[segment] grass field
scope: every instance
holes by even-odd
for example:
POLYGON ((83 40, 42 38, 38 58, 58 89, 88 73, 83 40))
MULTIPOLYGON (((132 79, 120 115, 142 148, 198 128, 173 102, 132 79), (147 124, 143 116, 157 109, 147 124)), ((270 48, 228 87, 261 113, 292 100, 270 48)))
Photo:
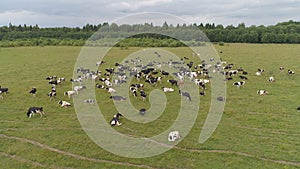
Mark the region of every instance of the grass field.
MULTIPOLYGON (((300 113, 296 110, 300 105, 299 95, 300 91, 300 68, 299 64, 300 52, 300 45, 266 44, 225 44, 225 46, 215 46, 221 58, 228 63, 232 63, 237 67, 243 67, 249 74, 245 87, 238 89, 232 85, 232 81, 228 82, 226 105, 222 119, 217 129, 209 139, 203 145, 198 143, 199 135, 210 106, 210 100, 209 91, 207 96, 201 98, 200 110, 196 122, 188 136, 173 149, 163 154, 149 158, 136 159, 117 156, 102 149, 91 140, 82 129, 73 108, 63 109, 57 103, 58 99, 69 100, 62 92, 70 90, 72 85, 69 81, 73 74, 74 65, 81 49, 80 47, 36 47, 0 48, 0 86, 9 88, 9 92, 0 102, 1 127, 0 154, 0 168, 273 168, 300 168, 300 113), (52 75, 68 78, 61 87, 57 87, 58 98, 50 101, 46 94, 51 90, 45 78, 52 75), (47 116, 41 119, 37 115, 30 119, 25 115, 29 106, 43 106, 47 116), (271 93, 267 96, 258 96, 255 92, 259 89, 265 89, 271 93), (37 97, 31 96, 28 92, 34 85, 38 90, 37 97), (260 78, 254 75, 258 68, 266 69, 264 73, 260 78), (274 76, 277 82, 271 83, 267 82, 268 76, 274 76), (286 69, 291 69, 295 71, 295 75, 287 75, 286 69), (279 72, 280 65, 286 68, 285 72, 279 72)), ((136 136, 150 136, 158 133, 168 127, 169 123, 161 123, 171 118, 170 112, 177 107, 172 105, 169 112, 164 113, 157 121, 142 126, 122 118, 122 125, 116 129, 123 133, 136 136)), ((115 111, 112 102, 107 100, 109 95, 104 91, 96 90, 98 105, 103 108, 104 116, 109 120, 115 111)), ((112 65, 124 57, 140 48, 130 48, 126 50, 114 49, 106 56, 107 66, 112 65)), ((190 55, 189 51, 184 48, 163 48, 181 56, 190 55)), ((136 107, 149 107, 148 103, 135 102, 136 107)), ((167 97, 174 98, 179 98, 178 93, 172 93, 167 97)))

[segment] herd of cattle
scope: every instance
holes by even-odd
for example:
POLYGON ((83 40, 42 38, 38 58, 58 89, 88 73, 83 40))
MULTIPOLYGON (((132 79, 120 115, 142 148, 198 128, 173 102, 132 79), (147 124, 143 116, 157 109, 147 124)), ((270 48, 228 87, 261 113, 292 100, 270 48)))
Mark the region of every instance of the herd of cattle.
MULTIPOLYGON (((228 64, 223 61, 216 61, 212 58, 208 60, 202 60, 199 64, 195 64, 187 56, 177 61, 169 60, 171 61, 159 62, 154 60, 150 61, 146 64, 142 64, 142 59, 138 57, 134 59, 126 60, 123 64, 115 63, 114 67, 105 67, 106 63, 105 61, 97 62, 96 65, 103 71, 93 71, 83 68, 77 68, 77 78, 70 79, 70 82, 74 84, 73 89, 63 93, 69 99, 77 95, 86 88, 82 83, 88 79, 96 80, 96 88, 105 90, 110 94, 109 98, 118 101, 122 101, 128 99, 124 96, 118 95, 118 92, 115 87, 120 86, 133 78, 134 78, 137 83, 130 84, 129 90, 133 97, 141 97, 143 101, 147 100, 146 86, 150 86, 155 87, 160 86, 160 88, 164 93, 178 91, 179 95, 191 101, 190 93, 181 90, 185 79, 189 80, 199 86, 200 91, 199 95, 204 96, 207 86, 210 82, 212 72, 223 74, 226 82, 233 81, 232 85, 238 88, 245 86, 248 79, 247 77, 248 73, 241 67, 237 68, 234 64, 228 64), (166 67, 172 68, 177 71, 170 72, 166 71, 166 67)), ((51 90, 47 94, 51 101, 57 94, 56 87, 65 83, 66 79, 55 76, 50 76, 45 78, 51 86, 51 90)), ((27 112, 27 116, 30 118, 35 114, 40 114, 41 118, 44 114, 43 107, 30 107, 27 112)), ((121 125, 120 118, 123 114, 117 113, 113 117, 110 123, 112 126, 117 125, 121 125)), ((59 100, 57 103, 62 107, 66 108, 72 106, 68 101, 59 100)), ((8 88, 0 87, 0 99, 4 99, 4 97, 8 92, 8 88)), ((270 92, 263 89, 260 89, 255 92, 259 95, 268 95, 270 92)), ((260 68, 255 73, 256 76, 261 76, 266 71, 260 68)), ((34 87, 28 92, 34 96, 36 96, 37 88, 34 87)), ((274 77, 272 76, 265 80, 271 83, 276 81, 274 77)), ((296 74, 293 70, 288 69, 286 73, 290 75, 296 74)), ((85 103, 93 104, 95 101, 91 99, 86 99, 85 103)), ((146 109, 142 108, 139 113, 143 115, 146 113, 146 109)), ((162 57, 156 51, 154 57, 162 57)), ((285 68, 280 66, 279 71, 284 72, 285 68)), ((225 101, 222 97, 219 101, 225 101)), ((300 112, 300 107, 297 108, 300 112)))

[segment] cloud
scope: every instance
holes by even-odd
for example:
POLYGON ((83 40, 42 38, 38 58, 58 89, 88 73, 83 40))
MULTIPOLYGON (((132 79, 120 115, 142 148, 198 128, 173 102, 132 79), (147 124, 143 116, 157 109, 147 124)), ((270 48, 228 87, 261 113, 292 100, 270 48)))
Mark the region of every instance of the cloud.
POLYGON ((159 5, 163 5, 167 3, 171 3, 174 1, 172 0, 140 0, 138 1, 122 1, 113 3, 106 5, 110 8, 114 8, 121 11, 136 11, 142 8, 149 7, 151 7, 159 5))
POLYGON ((39 26, 46 27, 56 27, 69 26, 74 27, 78 26, 80 27, 88 23, 101 23, 103 20, 103 18, 97 17, 82 17, 78 16, 60 15, 51 15, 37 12, 22 10, 14 10, 10 11, 7 11, 0 13, 0 25, 8 25, 8 23, 11 23, 15 25, 24 25, 22 24, 33 25, 38 24, 39 26))
POLYGON ((142 12, 159 12, 172 14, 188 20, 193 23, 207 22, 226 25, 233 24, 235 25, 242 22, 246 23, 246 25, 259 25, 263 24, 265 25, 276 24, 277 22, 286 21, 291 19, 299 21, 300 0, 253 0, 249 1, 243 0, 196 0, 112 0, 108 1, 100 0, 65 0, 61 1, 47 0, 9 0, 1 3, 0 10, 0 25, 6 25, 10 22, 18 24, 36 24, 48 26, 81 26, 87 23, 97 24, 112 20, 132 14, 142 12))

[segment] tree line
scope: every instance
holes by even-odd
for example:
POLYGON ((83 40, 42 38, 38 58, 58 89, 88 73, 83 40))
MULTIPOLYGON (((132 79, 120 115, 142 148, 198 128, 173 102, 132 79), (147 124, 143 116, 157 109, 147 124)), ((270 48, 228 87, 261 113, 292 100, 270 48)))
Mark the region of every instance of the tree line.
POLYGON ((189 45, 200 45, 204 42, 208 41, 213 42, 238 43, 300 43, 300 22, 289 20, 291 21, 278 23, 276 25, 266 26, 257 26, 253 25, 248 27, 243 23, 241 23, 236 26, 230 25, 226 26, 207 23, 194 24, 188 25, 184 24, 180 25, 173 25, 166 22, 160 26, 156 26, 151 23, 128 25, 125 24, 121 25, 104 23, 97 25, 87 24, 82 27, 76 27, 72 28, 68 27, 41 28, 37 25, 12 25, 10 22, 8 26, 0 27, 0 47, 23 46, 44 46, 49 45, 64 46, 101 45, 110 45, 110 42, 115 42, 117 38, 122 40, 116 44, 119 46, 148 46, 171 47, 183 46, 185 45, 176 39, 186 42, 189 45))

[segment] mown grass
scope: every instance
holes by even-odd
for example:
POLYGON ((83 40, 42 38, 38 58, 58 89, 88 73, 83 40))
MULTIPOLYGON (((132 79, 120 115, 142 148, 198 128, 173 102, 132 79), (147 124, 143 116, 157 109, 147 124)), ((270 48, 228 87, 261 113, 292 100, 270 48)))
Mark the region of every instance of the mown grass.
MULTIPOLYGON (((199 136, 210 105, 209 90, 206 97, 201 97, 200 109, 196 123, 187 137, 174 149, 155 157, 140 159, 133 159, 120 157, 105 151, 91 141, 81 128, 73 108, 63 109, 57 103, 58 99, 69 100, 62 92, 71 89, 71 84, 68 80, 72 77, 75 62, 81 47, 34 47, 0 48, 0 86, 9 87, 10 93, 0 100, 1 128, 1 134, 32 140, 51 147, 67 152, 90 158, 150 166, 154 168, 295 168, 300 167, 300 131, 300 116, 296 109, 299 105, 300 81, 300 73, 299 61, 300 49, 299 45, 263 44, 227 44, 223 46, 215 46, 221 58, 228 63, 232 63, 237 67, 243 67, 249 74, 246 86, 239 89, 233 86, 231 80, 227 86, 227 97, 225 111, 217 129, 209 140, 203 144, 198 143, 199 136), (67 78, 67 82, 57 89, 58 97, 51 101, 46 95, 51 89, 44 78, 51 75, 67 78), (43 106, 47 116, 41 119, 37 116, 28 120, 25 112, 29 106, 43 106), (297 73, 292 76, 278 70, 280 66, 293 70, 297 73), (267 96, 258 96, 255 92, 259 89, 265 89, 271 93, 267 96), (253 76, 259 67, 267 71, 260 77, 253 76), (31 96, 28 92, 34 86, 38 88, 37 97, 31 96), (267 80, 270 75, 275 76, 276 82, 271 84, 267 80), (294 162, 290 164, 283 164, 279 161, 294 162), (225 150, 215 152, 206 150, 225 150)), ((41 163, 45 168, 56 167, 87 168, 135 168, 124 164, 115 164, 107 162, 96 162, 80 159, 42 148, 33 144, 18 140, 1 137, 0 151, 6 154, 12 155, 29 160, 25 162, 1 155, 1 168, 40 168, 29 161, 41 163)), ((123 125, 117 128, 118 131, 132 135, 141 136, 151 136, 159 133, 167 128, 175 118, 171 117, 178 108, 170 101, 164 114, 154 122, 142 125, 122 118, 123 125)), ((107 99, 109 95, 104 91, 97 88, 96 92, 98 104, 108 122, 116 111, 111 100, 107 99)), ((108 62, 104 67, 110 67, 127 55, 141 49, 133 48, 122 50, 115 48, 103 59, 108 62)), ((190 56, 190 51, 185 48, 163 48, 181 56, 190 56)), ((140 98, 131 98, 137 108, 150 106, 148 102, 142 102, 140 98)), ((179 97, 177 92, 166 95, 170 99, 176 101, 179 97)), ((162 85, 169 85, 164 81, 162 85)))

